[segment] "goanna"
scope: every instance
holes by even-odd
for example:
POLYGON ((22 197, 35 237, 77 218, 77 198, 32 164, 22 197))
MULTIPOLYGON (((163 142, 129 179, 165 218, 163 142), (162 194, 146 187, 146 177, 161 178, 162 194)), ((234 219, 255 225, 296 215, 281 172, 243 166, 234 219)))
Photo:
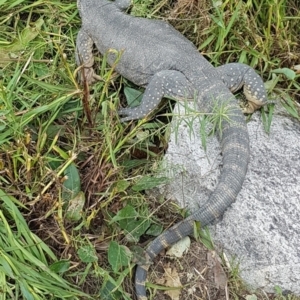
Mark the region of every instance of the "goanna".
MULTIPOLYGON (((112 2, 105 0, 78 0, 77 4, 82 21, 82 26, 78 34, 76 44, 76 60, 78 65, 82 65, 85 72, 81 72, 90 85, 97 77, 93 69, 94 60, 92 50, 94 43, 102 55, 107 54, 108 63, 113 65, 117 58, 116 52, 123 52, 114 70, 137 85, 146 88, 141 104, 135 108, 121 108, 119 114, 123 116, 122 120, 126 121, 143 118, 151 112, 165 96, 177 99, 195 99, 199 111, 206 113, 211 112, 214 106, 226 104, 226 110, 229 120, 224 118, 221 124, 220 142, 223 155, 223 166, 218 185, 204 206, 179 223, 167 230, 148 245, 146 251, 151 260, 161 251, 193 232, 194 221, 199 221, 203 227, 223 215, 224 211, 234 202, 242 186, 247 170, 249 158, 249 139, 244 116, 235 98, 232 93, 243 87, 245 95, 249 103, 247 112, 251 112, 265 104, 267 98, 262 80, 253 69, 245 65, 236 63, 228 64, 215 68, 199 53, 194 45, 170 25, 162 21, 134 17, 122 12, 127 6, 128 0, 112 2), (113 48, 117 51, 108 51, 113 48)), ((149 265, 138 265, 135 277, 136 294, 138 299, 147 299, 145 285, 149 265)))

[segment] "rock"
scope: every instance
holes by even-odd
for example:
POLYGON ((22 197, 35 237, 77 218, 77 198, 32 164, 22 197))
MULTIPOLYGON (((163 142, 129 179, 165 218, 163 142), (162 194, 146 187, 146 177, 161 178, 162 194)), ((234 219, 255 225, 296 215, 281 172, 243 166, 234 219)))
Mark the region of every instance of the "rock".
MULTIPOLYGON (((265 132, 260 114, 258 111, 251 118, 248 125, 251 147, 251 156, 247 175, 243 187, 234 204, 227 210, 222 219, 210 226, 214 242, 222 248, 228 256, 239 262, 240 275, 247 285, 255 289, 261 288, 268 292, 274 292, 274 287, 278 286, 284 291, 290 291, 296 294, 300 294, 300 183, 300 123, 280 114, 274 114, 269 135, 265 132)), ((221 168, 221 158, 219 144, 215 136, 207 138, 207 152, 203 150, 200 136, 199 121, 185 118, 178 123, 179 118, 171 123, 174 131, 171 135, 168 150, 163 162, 164 169, 172 179, 170 184, 163 187, 163 191, 167 198, 178 201, 182 207, 187 207, 192 211, 199 207, 207 200, 217 183, 221 168)))

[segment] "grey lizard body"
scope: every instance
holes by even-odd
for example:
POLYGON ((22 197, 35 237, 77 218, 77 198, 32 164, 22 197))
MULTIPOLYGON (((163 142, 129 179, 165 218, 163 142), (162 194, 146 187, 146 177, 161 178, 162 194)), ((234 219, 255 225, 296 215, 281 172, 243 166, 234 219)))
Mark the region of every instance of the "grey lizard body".
MULTIPOLYGON (((117 58, 116 52, 108 50, 115 49, 122 54, 115 68, 117 72, 135 84, 146 88, 140 106, 133 108, 122 108, 119 112, 123 121, 143 118, 153 110, 165 96, 181 99, 195 99, 200 112, 210 113, 215 105, 226 105, 226 112, 230 120, 222 120, 222 129, 219 134, 223 157, 223 167, 219 182, 215 190, 206 204, 187 218, 169 229, 150 243, 146 250, 151 260, 163 249, 173 244, 184 237, 193 233, 194 221, 200 221, 203 227, 222 215, 225 211, 234 201, 242 186, 246 174, 249 157, 249 142, 245 119, 232 92, 244 87, 244 92, 249 102, 248 112, 251 112, 265 103, 267 99, 262 80, 251 67, 241 64, 229 64, 215 68, 201 55, 193 44, 171 26, 162 21, 134 17, 126 14, 122 11, 126 6, 123 1, 111 2, 104 0, 78 0, 77 2, 82 22, 82 27, 78 34, 76 45, 76 64, 84 66, 84 75, 88 83, 92 83, 95 79, 95 74, 93 68, 94 60, 92 50, 94 43, 102 55, 107 53, 108 61, 112 66, 117 58)), ((135 286, 138 299, 146 299, 145 282, 147 274, 148 266, 139 265, 136 272, 135 286)))

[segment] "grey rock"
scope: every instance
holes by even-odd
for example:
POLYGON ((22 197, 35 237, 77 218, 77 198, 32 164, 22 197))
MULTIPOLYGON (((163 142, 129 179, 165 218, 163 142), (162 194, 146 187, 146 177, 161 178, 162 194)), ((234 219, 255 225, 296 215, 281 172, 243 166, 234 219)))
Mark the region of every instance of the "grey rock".
MULTIPOLYGON (((240 265, 240 274, 246 284, 255 289, 261 288, 268 292, 274 292, 274 287, 278 286, 283 290, 290 291, 296 294, 300 294, 300 179, 300 123, 280 114, 274 114, 269 135, 265 132, 260 113, 255 113, 247 125, 250 138, 250 150, 251 156, 245 181, 236 201, 225 213, 222 219, 210 226, 214 242, 230 257, 235 259, 240 265)), ((164 173, 168 169, 168 176, 172 179, 170 184, 160 189, 168 198, 179 202, 182 207, 187 207, 192 212, 203 205, 217 184, 221 168, 220 146, 215 136, 207 138, 205 153, 201 142, 199 121, 178 117, 172 123, 173 132, 171 135, 168 150, 163 162, 164 173)), ((178 103, 176 109, 184 115, 184 109, 178 103)))

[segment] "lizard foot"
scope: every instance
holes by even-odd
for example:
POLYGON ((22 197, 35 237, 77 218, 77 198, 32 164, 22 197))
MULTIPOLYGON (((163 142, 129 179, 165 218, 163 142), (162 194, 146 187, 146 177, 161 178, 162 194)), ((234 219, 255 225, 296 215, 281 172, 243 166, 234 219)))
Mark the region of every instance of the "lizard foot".
POLYGON ((132 108, 126 107, 128 108, 122 108, 118 110, 118 113, 121 117, 122 115, 121 120, 122 122, 135 120, 144 118, 145 117, 149 114, 142 112, 139 106, 132 108))
POLYGON ((263 103, 260 101, 252 101, 248 100, 244 95, 239 101, 239 105, 241 109, 244 114, 251 114, 255 112, 255 111, 259 109, 267 103, 263 103))
POLYGON ((79 80, 81 84, 87 82, 88 85, 90 85, 97 81, 102 80, 101 76, 97 75, 92 67, 83 67, 79 70, 78 74, 79 80))

